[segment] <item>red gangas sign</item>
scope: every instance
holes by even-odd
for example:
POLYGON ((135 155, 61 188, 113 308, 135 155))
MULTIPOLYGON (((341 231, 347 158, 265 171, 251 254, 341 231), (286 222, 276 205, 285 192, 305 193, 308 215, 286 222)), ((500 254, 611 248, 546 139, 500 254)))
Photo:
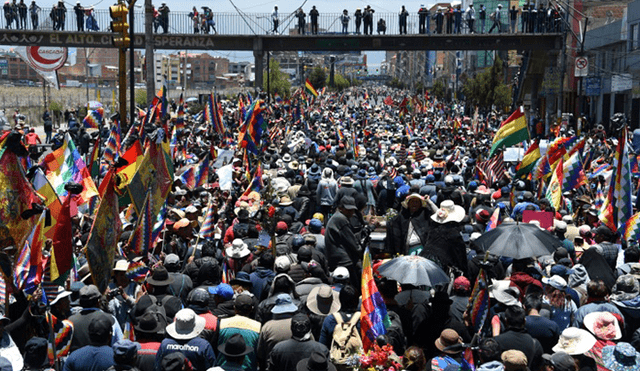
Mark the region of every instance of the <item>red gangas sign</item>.
POLYGON ((27 59, 31 66, 38 71, 49 72, 55 71, 62 67, 66 61, 68 52, 67 47, 56 47, 34 46, 30 46, 26 48, 27 59))

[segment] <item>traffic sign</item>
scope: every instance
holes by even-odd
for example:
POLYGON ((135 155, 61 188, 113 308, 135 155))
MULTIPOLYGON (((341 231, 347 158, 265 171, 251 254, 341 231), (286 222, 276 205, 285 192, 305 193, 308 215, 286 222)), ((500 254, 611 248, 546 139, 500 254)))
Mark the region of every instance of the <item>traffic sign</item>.
POLYGON ((588 58, 583 56, 580 56, 575 58, 575 71, 574 76, 576 77, 580 77, 587 76, 588 74, 588 66, 589 68, 588 58))
POLYGON ((587 77, 584 82, 585 91, 585 95, 588 96, 599 96, 601 92, 601 78, 599 77, 587 77))
POLYGON ((68 51, 66 47, 52 47, 30 46, 26 48, 26 58, 29 64, 36 70, 46 72, 52 72, 57 70, 63 66, 66 61, 68 51))

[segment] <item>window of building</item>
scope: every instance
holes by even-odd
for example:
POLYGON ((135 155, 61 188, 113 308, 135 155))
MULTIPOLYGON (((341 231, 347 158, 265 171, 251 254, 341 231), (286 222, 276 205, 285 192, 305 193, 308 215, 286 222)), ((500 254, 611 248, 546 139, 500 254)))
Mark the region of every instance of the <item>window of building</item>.
POLYGON ((638 49, 639 44, 640 32, 639 34, 640 28, 638 23, 637 23, 630 25, 629 42, 630 40, 630 50, 634 50, 638 49))

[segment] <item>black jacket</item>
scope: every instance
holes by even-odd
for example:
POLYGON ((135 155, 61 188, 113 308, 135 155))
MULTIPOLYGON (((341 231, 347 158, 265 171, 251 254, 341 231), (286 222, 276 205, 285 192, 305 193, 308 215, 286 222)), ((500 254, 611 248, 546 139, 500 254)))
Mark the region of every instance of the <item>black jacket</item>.
POLYGON ((467 265, 466 246, 460 233, 461 229, 461 223, 451 222, 443 224, 433 222, 429 230, 424 247, 420 255, 432 260, 444 268, 450 266, 455 267, 461 271, 466 275, 467 271, 467 265))
POLYGON ((542 360, 543 349, 539 341, 530 336, 524 329, 519 330, 517 329, 510 329, 495 338, 503 351, 514 349, 522 351, 527 356, 529 368, 531 370, 539 370, 542 360))
POLYGON ((357 264, 360 258, 362 249, 359 241, 354 233, 348 218, 338 210, 328 222, 325 233, 325 247, 330 270, 334 270, 337 266, 351 266, 357 264))
POLYGON ((408 209, 402 208, 399 214, 395 216, 387 226, 386 249, 389 252, 393 254, 406 254, 406 241, 408 237, 409 224, 413 220, 413 226, 420 239, 423 246, 426 246, 427 238, 431 224, 431 220, 430 218, 431 212, 425 208, 421 208, 420 211, 413 215, 411 215, 408 209))

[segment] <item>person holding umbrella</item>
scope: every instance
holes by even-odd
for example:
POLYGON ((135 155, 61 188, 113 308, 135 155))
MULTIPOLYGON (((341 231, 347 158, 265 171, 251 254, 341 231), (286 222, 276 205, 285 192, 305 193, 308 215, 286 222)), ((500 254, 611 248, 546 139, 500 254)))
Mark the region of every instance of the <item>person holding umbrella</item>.
POLYGON ((432 209, 427 205, 432 204, 430 200, 426 199, 418 194, 415 193, 408 196, 402 203, 402 210, 391 221, 387 226, 386 250, 392 254, 409 255, 417 255, 421 253, 426 242, 431 224, 430 218, 433 213, 432 209))
POLYGON ((465 212, 463 207, 454 204, 453 200, 443 200, 435 214, 431 214, 432 227, 426 240, 423 249, 419 255, 432 260, 444 268, 452 268, 466 274, 467 268, 466 246, 460 233, 461 229, 461 223, 465 216, 465 212))

